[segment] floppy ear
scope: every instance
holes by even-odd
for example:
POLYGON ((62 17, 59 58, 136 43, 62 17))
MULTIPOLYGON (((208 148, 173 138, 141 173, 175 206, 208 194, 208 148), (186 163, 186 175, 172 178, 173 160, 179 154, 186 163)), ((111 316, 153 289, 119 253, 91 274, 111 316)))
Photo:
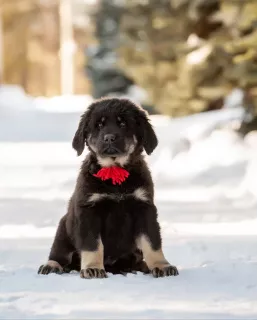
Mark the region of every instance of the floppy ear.
POLYGON ((78 128, 73 139, 72 146, 77 152, 77 154, 79 157, 82 153, 84 149, 85 145, 85 141, 87 137, 87 129, 89 117, 89 110, 87 110, 81 117, 78 128))
POLYGON ((158 145, 158 140, 156 135, 149 121, 147 114, 144 110, 140 111, 139 126, 141 127, 142 137, 142 144, 147 154, 150 155, 158 145))

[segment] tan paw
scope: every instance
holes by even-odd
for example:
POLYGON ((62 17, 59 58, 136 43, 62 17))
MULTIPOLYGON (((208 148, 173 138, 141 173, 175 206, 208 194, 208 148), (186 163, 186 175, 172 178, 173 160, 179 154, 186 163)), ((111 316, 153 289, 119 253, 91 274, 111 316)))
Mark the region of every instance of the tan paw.
POLYGON ((107 278, 107 275, 104 269, 92 268, 85 268, 87 269, 82 269, 80 272, 80 277, 83 278, 87 279, 98 278, 107 278))
POLYGON ((180 274, 175 266, 168 266, 163 268, 157 268, 159 267, 154 268, 151 272, 153 276, 154 277, 156 278, 170 276, 176 276, 180 274))
POLYGON ((41 274, 46 275, 50 273, 62 274, 63 273, 63 269, 59 263, 55 261, 51 260, 46 263, 48 264, 42 265, 41 265, 38 271, 38 274, 41 274))

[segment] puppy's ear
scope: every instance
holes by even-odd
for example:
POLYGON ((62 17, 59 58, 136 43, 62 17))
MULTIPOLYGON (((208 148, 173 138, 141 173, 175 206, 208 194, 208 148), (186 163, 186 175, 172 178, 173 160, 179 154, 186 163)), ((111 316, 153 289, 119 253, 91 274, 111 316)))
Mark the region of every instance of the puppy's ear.
POLYGON ((143 110, 139 110, 140 115, 138 118, 139 122, 138 124, 140 127, 140 133, 142 144, 147 154, 150 155, 158 145, 158 140, 156 135, 149 121, 148 114, 143 110))
POLYGON ((79 157, 82 153, 84 149, 85 145, 85 141, 87 137, 87 129, 89 118, 89 110, 87 110, 81 117, 78 128, 73 139, 72 146, 77 152, 77 154, 79 157))

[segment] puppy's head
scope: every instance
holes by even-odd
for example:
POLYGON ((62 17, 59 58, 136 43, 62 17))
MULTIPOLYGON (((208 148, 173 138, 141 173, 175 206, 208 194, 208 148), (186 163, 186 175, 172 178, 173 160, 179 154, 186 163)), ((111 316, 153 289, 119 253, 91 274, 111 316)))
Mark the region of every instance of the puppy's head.
POLYGON ((146 112, 138 106, 126 99, 109 98, 98 100, 91 104, 87 110, 82 116, 77 130, 73 140, 73 147, 77 152, 81 156, 86 143, 91 152, 95 153, 99 161, 102 166, 109 166, 116 162, 124 166, 129 160, 131 154, 145 150, 149 156, 156 147, 158 142, 154 131, 148 119, 146 112))

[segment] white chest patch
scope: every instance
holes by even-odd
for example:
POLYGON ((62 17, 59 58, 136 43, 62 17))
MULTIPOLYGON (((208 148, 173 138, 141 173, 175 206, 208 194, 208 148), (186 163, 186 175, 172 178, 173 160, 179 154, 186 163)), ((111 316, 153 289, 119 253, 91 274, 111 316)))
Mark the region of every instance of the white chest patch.
POLYGON ((124 194, 119 194, 111 193, 113 194, 101 193, 94 193, 90 195, 87 201, 92 203, 105 199, 111 199, 117 201, 123 200, 127 198, 128 197, 133 197, 136 199, 146 202, 150 199, 149 198, 147 194, 147 191, 142 187, 138 188, 132 193, 124 194))

